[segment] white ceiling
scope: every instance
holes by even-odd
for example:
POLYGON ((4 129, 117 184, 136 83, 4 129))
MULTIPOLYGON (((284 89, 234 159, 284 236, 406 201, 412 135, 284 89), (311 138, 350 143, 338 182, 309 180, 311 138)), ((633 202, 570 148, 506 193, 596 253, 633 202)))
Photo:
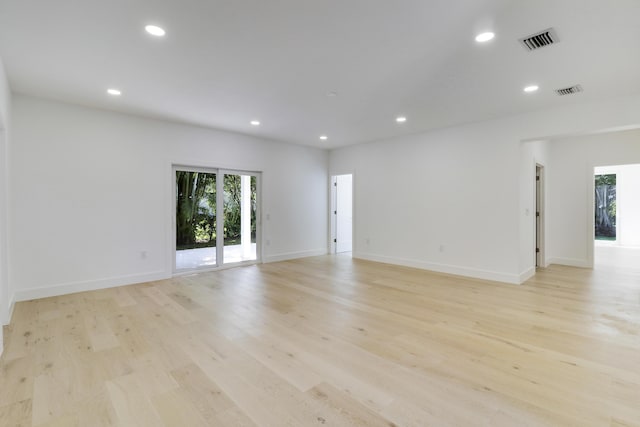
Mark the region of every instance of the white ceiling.
POLYGON ((56 0, 0 0, 0 51, 13 91, 96 107, 256 135, 262 137, 313 146, 331 148, 570 103, 601 99, 640 92, 640 1, 634 0, 348 0, 56 0), (528 53, 517 39, 548 27, 555 27, 561 43, 528 53), (568 97, 556 96, 554 89, 580 83, 586 92, 568 97), (151 22, 166 28, 167 36, 160 40, 145 33, 143 27, 151 22), (497 34, 493 41, 479 46, 473 39, 477 33, 489 29, 497 34), (522 87, 532 83, 540 85, 540 92, 524 95, 522 87), (120 88, 124 94, 116 99, 105 94, 108 87, 120 88), (395 122, 396 115, 407 115, 408 121, 402 125, 395 122), (259 118, 263 125, 253 128, 248 121, 259 118), (321 133, 329 136, 328 141, 319 141, 321 133), (335 97, 326 96, 331 90, 339 94, 335 97))

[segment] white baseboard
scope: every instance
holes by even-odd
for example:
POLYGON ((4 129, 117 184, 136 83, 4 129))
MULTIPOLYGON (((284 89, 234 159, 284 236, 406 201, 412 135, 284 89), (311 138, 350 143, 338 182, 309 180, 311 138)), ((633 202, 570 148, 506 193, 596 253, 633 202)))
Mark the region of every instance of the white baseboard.
MULTIPOLYGON (((16 291, 12 299, 10 311, 7 319, 0 319, 5 324, 9 324, 15 301, 16 302, 58 296, 68 294, 109 288, 171 278, 171 272, 161 271, 157 271, 143 274, 123 276, 94 280, 53 285, 21 290, 16 291)), ((322 249, 285 253, 264 257, 264 262, 274 262, 306 257, 324 255, 327 253, 327 248, 322 249)))
POLYGON ((170 274, 164 271, 154 272, 136 275, 123 276, 87 281, 68 283, 28 289, 16 291, 14 297, 15 302, 24 301, 68 294, 122 286, 170 278, 170 274))
POLYGON ((437 272, 493 281, 502 282, 512 284, 521 284, 521 275, 490 271, 472 268, 414 260, 363 253, 358 252, 354 252, 353 257, 355 258, 378 262, 404 266, 437 272))
POLYGON ((548 260, 549 264, 555 264, 575 267, 586 268, 590 268, 588 261, 583 259, 563 258, 551 258, 548 260))
POLYGON ((303 251, 284 253, 266 256, 263 257, 263 263, 269 263, 283 261, 301 258, 308 257, 326 255, 328 252, 327 248, 318 249, 303 251))
POLYGON ((10 303, 7 312, 2 314, 4 314, 4 318, 0 319, 0 357, 4 350, 4 345, 3 326, 9 325, 12 317, 13 312, 15 305, 15 298, 12 296, 10 299, 10 303))
POLYGON ((525 282, 531 278, 536 274, 536 269, 535 267, 531 267, 520 274, 520 281, 519 283, 521 284, 525 282))
POLYGON ((15 295, 16 294, 12 295, 9 302, 9 306, 4 318, 0 319, 0 323, 3 325, 9 325, 11 321, 15 306, 15 295))

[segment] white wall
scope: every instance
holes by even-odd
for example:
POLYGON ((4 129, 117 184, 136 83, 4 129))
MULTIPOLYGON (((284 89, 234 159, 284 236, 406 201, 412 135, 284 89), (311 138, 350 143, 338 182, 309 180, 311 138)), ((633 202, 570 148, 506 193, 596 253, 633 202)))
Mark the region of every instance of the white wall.
MULTIPOLYGON (((621 166, 620 177, 617 193, 617 206, 620 226, 620 245, 625 246, 636 247, 640 246, 640 165, 631 165, 621 166)), ((637 142, 640 144, 640 137, 637 142)))
POLYGON ((10 207, 10 280, 14 285, 17 300, 167 277, 171 274, 171 243, 173 236, 171 225, 171 164, 197 165, 262 172, 263 241, 271 244, 263 247, 263 259, 267 261, 327 253, 327 183, 328 155, 326 151, 263 140, 248 136, 147 119, 16 95, 13 106, 13 146, 11 154, 10 207), (147 251, 147 259, 141 259, 140 251, 147 251))
POLYGON ((331 168, 337 170, 353 170, 355 174, 354 253, 356 257, 434 270, 515 282, 518 253, 512 249, 518 240, 517 206, 511 202, 517 197, 518 180, 504 178, 516 175, 519 164, 512 161, 518 153, 518 145, 500 135, 500 131, 479 125, 471 125, 336 150, 331 153, 331 168))
POLYGON ((10 133, 11 113, 11 94, 2 61, 0 60, 0 354, 2 353, 3 347, 3 336, 2 325, 8 323, 9 311, 9 290, 7 256, 7 189, 8 169, 9 165, 8 158, 8 153, 10 133))
POLYGON ((548 246, 550 262, 587 267, 593 264, 593 183, 594 167, 599 166, 630 164, 640 163, 640 130, 627 131, 584 136, 555 140, 550 143, 551 178, 550 197, 553 208, 550 218, 550 232, 553 237, 548 246))
MULTIPOLYGON (((548 173, 554 169, 546 143, 526 144, 522 141, 547 141, 550 136, 574 134, 640 124, 640 97, 635 96, 594 103, 568 104, 552 109, 333 150, 330 155, 330 174, 354 172, 354 257, 375 260, 456 274, 515 283, 520 283, 534 273, 535 259, 533 255, 535 162, 547 163, 547 187, 553 185, 548 173)), ((547 214, 556 207, 547 194, 547 214)), ((547 223, 547 238, 551 232, 547 223)))

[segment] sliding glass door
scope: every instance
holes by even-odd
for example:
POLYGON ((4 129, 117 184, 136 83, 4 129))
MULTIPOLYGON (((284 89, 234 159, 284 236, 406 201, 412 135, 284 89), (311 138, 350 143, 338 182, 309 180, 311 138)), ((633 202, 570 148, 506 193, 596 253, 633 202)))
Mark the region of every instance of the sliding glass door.
POLYGON ((256 238, 257 224, 256 218, 257 210, 257 176, 245 174, 224 174, 224 264, 230 263, 257 260, 256 238))
POLYGON ((211 172, 188 170, 175 170, 176 191, 175 214, 176 236, 175 247, 176 251, 175 262, 176 270, 194 269, 206 267, 212 267, 217 265, 216 241, 217 229, 216 207, 217 203, 217 173, 211 172))
POLYGON ((259 234, 259 174, 250 172, 183 167, 176 166, 173 171, 175 180, 174 216, 175 230, 175 260, 174 271, 179 272, 201 269, 208 269, 235 263, 251 263, 259 260, 258 238, 259 234))

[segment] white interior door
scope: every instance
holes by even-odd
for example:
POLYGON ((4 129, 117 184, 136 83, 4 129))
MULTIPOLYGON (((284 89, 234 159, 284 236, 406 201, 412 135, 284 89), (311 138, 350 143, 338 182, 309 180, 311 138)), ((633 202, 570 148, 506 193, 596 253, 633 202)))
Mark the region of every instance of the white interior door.
POLYGON ((536 195, 535 218, 536 230, 535 253, 535 267, 542 267, 543 265, 541 258, 541 167, 536 165, 536 195))
POLYGON ((338 175, 336 183, 336 253, 351 252, 352 250, 352 198, 352 175, 338 175))

